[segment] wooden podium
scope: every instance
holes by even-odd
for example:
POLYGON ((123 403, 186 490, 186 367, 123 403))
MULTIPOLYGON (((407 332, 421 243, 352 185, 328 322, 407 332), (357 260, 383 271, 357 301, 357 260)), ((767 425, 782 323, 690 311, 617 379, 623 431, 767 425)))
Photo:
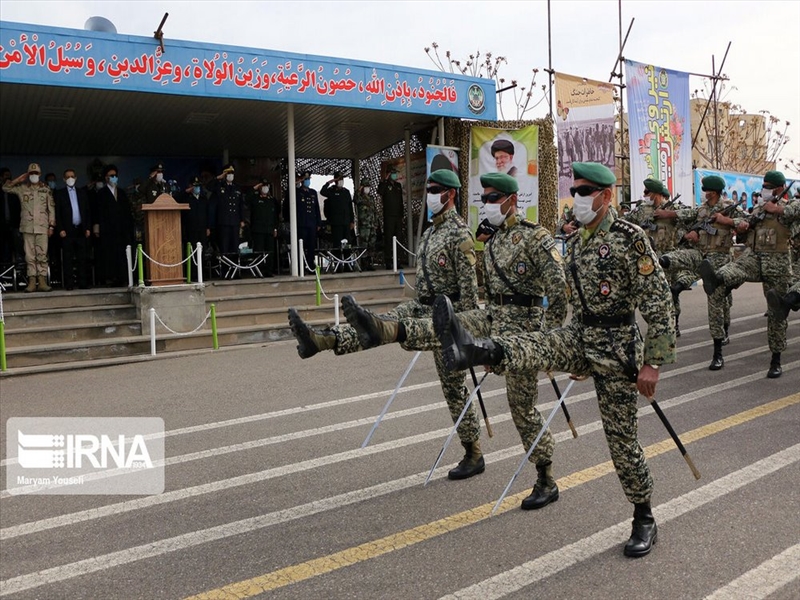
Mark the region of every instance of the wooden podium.
POLYGON ((142 205, 142 209, 145 214, 145 251, 153 260, 146 259, 146 279, 148 284, 155 286, 180 284, 185 282, 183 265, 179 264, 182 260, 181 211, 190 209, 189 204, 178 204, 169 194, 161 194, 153 203, 142 205), (171 267, 164 267, 152 261, 167 265, 178 265, 171 267))

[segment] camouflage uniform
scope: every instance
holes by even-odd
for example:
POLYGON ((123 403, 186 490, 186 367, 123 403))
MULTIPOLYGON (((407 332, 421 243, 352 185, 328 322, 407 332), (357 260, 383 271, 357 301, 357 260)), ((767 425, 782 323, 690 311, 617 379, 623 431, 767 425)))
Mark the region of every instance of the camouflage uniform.
MULTIPOLYGON (((419 298, 402 303, 381 317, 385 319, 401 321, 431 317, 432 303, 436 296, 442 294, 451 298, 457 311, 478 309, 478 293, 475 263, 474 241, 468 227, 453 208, 433 218, 433 226, 425 231, 421 240, 416 273, 416 291, 419 298), (428 279, 424 276, 427 268, 428 279)), ((445 398, 454 423, 462 411, 469 394, 465 384, 465 371, 451 372, 445 368, 438 343, 420 346, 404 343, 403 347, 410 350, 432 350, 445 398)), ((362 350, 355 328, 349 325, 340 325, 330 328, 336 337, 334 351, 337 356, 362 350)), ((461 442, 473 442, 478 440, 480 434, 479 421, 472 405, 457 429, 461 442)))
MULTIPOLYGON (((696 273, 701 262, 706 258, 717 270, 732 260, 733 228, 707 221, 712 215, 725 211, 730 213, 734 202, 720 198, 712 208, 706 200, 697 208, 689 208, 677 211, 679 220, 686 224, 691 224, 688 228, 698 230, 699 240, 695 247, 679 249, 665 254, 670 263, 667 271, 686 270, 696 273)), ((721 340, 726 337, 726 330, 730 323, 731 294, 723 286, 709 296, 707 307, 709 327, 712 339, 721 340)), ((733 215, 729 215, 734 221, 735 226, 742 222, 744 214, 737 207, 733 215)))
POLYGON ((23 238, 28 277, 46 277, 48 272, 48 230, 55 227, 55 205, 52 191, 46 183, 41 181, 36 184, 27 182, 15 184, 7 182, 2 186, 3 192, 15 194, 20 198, 21 210, 20 228, 23 238))
POLYGON ((362 191, 357 194, 355 202, 357 208, 358 228, 359 244, 364 247, 370 252, 374 250, 377 238, 376 217, 376 210, 374 201, 370 195, 362 191))
MULTIPOLYGON (((551 235, 543 227, 513 215, 507 219, 489 241, 484 252, 484 263, 486 310, 477 309, 459 313, 459 320, 477 336, 499 336, 536 331, 559 326, 563 323, 567 310, 566 284, 561 256, 551 235), (544 295, 548 298, 549 308, 545 311, 542 305, 544 295)), ((536 405, 538 398, 538 371, 532 370, 506 374, 507 396, 513 420, 527 452, 544 424, 536 405)), ((406 349, 440 347, 431 323, 428 319, 403 321, 407 334, 407 341, 403 344, 406 349)), ((531 462, 541 465, 551 461, 555 443, 548 428, 530 458, 531 462)))
POLYGON ((526 372, 532 370, 557 371, 593 376, 604 429, 611 456, 624 491, 629 501, 636 504, 649 502, 653 487, 653 481, 637 436, 637 400, 636 375, 641 364, 657 365, 675 362, 675 335, 672 303, 667 280, 642 229, 608 213, 592 234, 584 228, 569 240, 566 260, 569 295, 573 310, 572 320, 567 326, 549 331, 492 338, 503 350, 504 358, 495 369, 499 372, 526 372), (633 313, 638 307, 648 325, 647 336, 643 341, 633 313))
POLYGON ((792 258, 793 282, 800 282, 800 200, 794 198, 785 208, 785 216, 792 219, 791 227, 790 251, 792 258))
MULTIPOLYGON (((800 220, 800 203, 795 203, 796 207, 790 207, 785 200, 779 200, 778 204, 784 207, 784 214, 779 216, 766 212, 762 206, 756 206, 751 216, 746 249, 740 257, 716 270, 716 276, 727 288, 735 288, 746 282, 761 282, 765 293, 770 289, 775 289, 781 296, 785 295, 792 282, 792 268, 790 250, 790 226, 793 221, 800 220)), ((771 353, 779 353, 786 349, 786 337, 787 321, 768 311, 768 342, 771 353)))

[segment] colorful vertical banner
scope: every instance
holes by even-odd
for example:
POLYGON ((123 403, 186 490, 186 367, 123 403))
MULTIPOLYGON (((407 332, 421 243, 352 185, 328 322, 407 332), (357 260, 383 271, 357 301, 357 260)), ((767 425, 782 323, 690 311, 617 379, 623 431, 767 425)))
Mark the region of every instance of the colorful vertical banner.
POLYGON ((598 162, 613 170, 615 165, 615 111, 613 88, 611 84, 560 73, 555 73, 555 84, 557 107, 557 128, 559 168, 558 175, 559 215, 563 212, 564 206, 571 206, 572 200, 568 193, 573 181, 571 166, 572 162, 598 162))
POLYGON ((629 110, 630 168, 633 198, 645 178, 654 177, 665 183, 673 196, 679 193, 687 197, 692 189, 692 159, 691 155, 689 74, 625 60, 627 98, 629 110))
MULTIPOLYGON (((469 201, 469 225, 473 233, 485 216, 480 197, 483 188, 480 183, 480 176, 486 173, 497 172, 504 172, 516 177, 519 183, 518 202, 518 212, 533 222, 538 222, 538 134, 538 126, 533 125, 521 129, 511 130, 482 127, 472 127, 471 132, 468 197, 469 201)), ((475 248, 482 249, 482 244, 478 243, 475 248)))
MULTIPOLYGON (((459 148, 442 146, 428 145, 426 148, 426 181, 432 172, 442 169, 448 169, 453 171, 460 178, 458 167, 459 152, 459 148)), ((432 219, 431 211, 426 208, 427 212, 428 220, 432 219)), ((423 192, 423 197, 422 206, 426 207, 426 198, 423 192)))

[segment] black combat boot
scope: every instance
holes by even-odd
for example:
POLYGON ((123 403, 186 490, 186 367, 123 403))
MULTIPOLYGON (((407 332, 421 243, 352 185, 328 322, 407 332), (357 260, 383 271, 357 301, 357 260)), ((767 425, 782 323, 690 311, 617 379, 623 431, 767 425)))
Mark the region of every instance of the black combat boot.
POLYGON ((709 366, 709 370, 715 371, 723 368, 724 364, 724 360, 722 354, 722 339, 714 339, 714 353, 712 359, 712 361, 709 366))
POLYGON ((522 501, 521 506, 522 510, 536 510, 544 507, 549 504, 558 500, 559 496, 559 491, 555 481, 552 475, 552 463, 548 461, 547 463, 540 465, 536 465, 538 477, 531 494, 522 501))
POLYGON ((723 284, 722 280, 716 275, 713 265, 705 258, 699 265, 698 270, 703 282, 704 290, 707 295, 712 295, 716 289, 723 284))
POLYGON ((630 557, 641 557, 648 554, 657 540, 657 526, 651 510, 650 502, 635 504, 631 536, 624 548, 624 555, 630 557))
POLYGON ((782 297, 775 289, 770 289, 766 295, 769 308, 780 320, 786 320, 791 310, 795 311, 800 310, 800 292, 792 292, 782 297))
POLYGON ((336 337, 334 333, 328 329, 321 331, 317 331, 308 326, 301 318, 298 312, 293 308, 289 308, 288 311, 291 330, 298 342, 297 350, 300 357, 304 359, 311 357, 323 350, 333 349, 336 344, 336 337))
POLYGON ((465 455, 455 468, 448 472, 448 478, 452 480, 458 480, 465 479, 484 472, 485 468, 485 463, 480 446, 480 440, 472 442, 461 442, 466 452, 465 455))
POLYGON ((724 327, 724 336, 722 340, 722 346, 728 345, 730 343, 729 332, 729 324, 725 324, 724 327))
POLYGON ((465 329, 461 325, 453 309, 451 301, 448 297, 440 295, 435 299, 433 307, 433 326, 442 348, 443 361, 447 369, 451 371, 464 370, 471 366, 487 365, 492 366, 499 365, 503 358, 503 350, 490 339, 476 339, 465 329))
POLYGON ((385 320, 359 305, 351 295, 345 295, 342 299, 342 308, 348 323, 356 330, 361 346, 366 349, 397 341, 399 322, 392 320, 385 320))
POLYGON ((781 362, 780 361, 781 357, 781 353, 772 353, 772 356, 769 370, 766 377, 774 379, 779 378, 782 374, 781 362))
POLYGON ((666 255, 662 255, 659 259, 659 264, 665 269, 669 269, 671 264, 671 262, 670 258, 666 255))

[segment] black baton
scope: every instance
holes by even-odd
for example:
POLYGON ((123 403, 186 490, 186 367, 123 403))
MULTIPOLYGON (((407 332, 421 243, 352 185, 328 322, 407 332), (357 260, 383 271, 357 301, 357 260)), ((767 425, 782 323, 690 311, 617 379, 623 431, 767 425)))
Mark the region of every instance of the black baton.
MULTIPOLYGON (((573 436, 573 438, 577 438, 578 434, 572 422, 571 417, 567 408, 565 402, 561 402, 561 407, 573 436)), ((563 397, 557 383, 551 372, 546 372, 550 380, 559 400, 563 397)))
MULTIPOLYGON (((487 433, 489 437, 493 437, 493 432, 490 424, 485 406, 482 397, 480 390, 478 388, 477 397, 486 426, 487 433)), ((468 367, 471 374, 474 386, 478 386, 477 378, 473 367, 468 367)))
POLYGON ((696 468, 682 443, 670 423, 653 397, 648 397, 647 399, 652 405, 656 413, 669 433, 687 463, 695 478, 696 479, 700 479, 700 473, 696 468))

